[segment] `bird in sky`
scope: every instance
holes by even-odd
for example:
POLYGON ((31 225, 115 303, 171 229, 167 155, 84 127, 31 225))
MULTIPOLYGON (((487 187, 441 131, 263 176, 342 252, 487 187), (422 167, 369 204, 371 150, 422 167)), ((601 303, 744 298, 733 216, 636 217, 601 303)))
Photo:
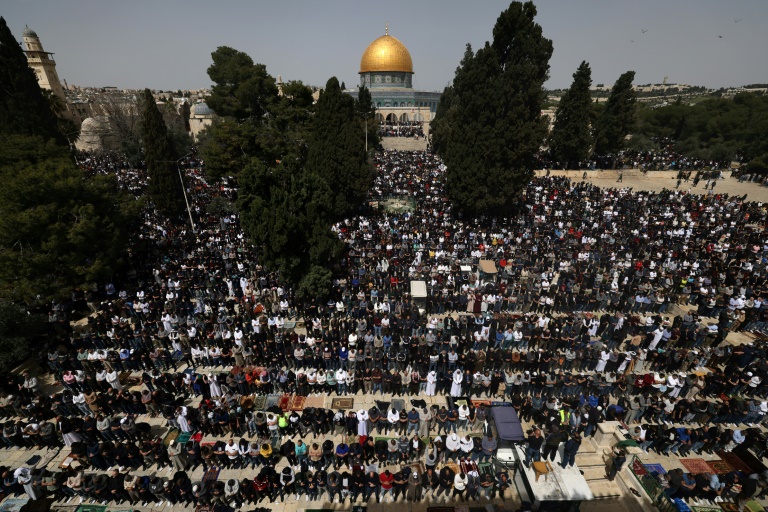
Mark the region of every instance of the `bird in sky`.
POLYGON ((724 37, 721 35, 720 35, 717 37, 721 39, 724 37))
POLYGON ((648 29, 641 29, 641 31, 644 35, 647 31, 648 33, 648 29))
POLYGON ((741 21, 743 19, 739 18, 741 19, 734 19, 734 22, 737 23, 741 21))

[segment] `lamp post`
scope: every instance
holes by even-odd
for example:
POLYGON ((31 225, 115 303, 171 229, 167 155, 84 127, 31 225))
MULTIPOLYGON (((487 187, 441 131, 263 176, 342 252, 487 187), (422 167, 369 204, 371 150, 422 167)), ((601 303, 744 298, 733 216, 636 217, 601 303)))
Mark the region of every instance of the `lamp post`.
MULTIPOLYGON (((365 151, 367 155, 368 153, 368 140, 367 119, 367 115, 364 114, 365 136, 365 151)), ((375 113, 376 107, 375 103, 371 102, 371 106, 374 112, 374 116, 375 118, 375 113)))
POLYGON ((190 152, 177 160, 176 163, 178 174, 182 188, 183 193, 191 227, 193 233, 196 234, 196 228, 193 220, 184 182, 180 166, 180 162, 187 157, 192 155, 194 152, 190 152))

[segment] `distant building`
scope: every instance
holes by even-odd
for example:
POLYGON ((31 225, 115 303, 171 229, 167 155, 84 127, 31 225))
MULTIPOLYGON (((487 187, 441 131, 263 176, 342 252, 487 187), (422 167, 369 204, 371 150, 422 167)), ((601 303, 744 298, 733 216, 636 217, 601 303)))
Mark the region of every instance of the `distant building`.
MULTIPOLYGON (((362 55, 359 74, 360 78, 359 86, 369 88, 376 111, 376 117, 379 123, 394 126, 400 124, 421 123, 425 133, 428 133, 429 124, 434 117, 440 98, 440 92, 414 90, 412 82, 414 71, 411 55, 405 45, 396 38, 389 35, 387 27, 384 35, 371 42, 362 55)), ((348 90, 347 93, 357 98, 358 90, 348 90)))
POLYGON ((216 116, 213 110, 204 102, 198 102, 193 105, 190 110, 189 121, 189 126, 190 132, 194 140, 197 141, 200 133, 213 123, 216 116))
POLYGON ((37 34, 27 26, 26 26, 23 32, 23 40, 28 64, 35 72, 40 87, 51 91, 65 103, 64 89, 62 86, 55 68, 56 64, 52 57, 53 53, 45 51, 37 34))

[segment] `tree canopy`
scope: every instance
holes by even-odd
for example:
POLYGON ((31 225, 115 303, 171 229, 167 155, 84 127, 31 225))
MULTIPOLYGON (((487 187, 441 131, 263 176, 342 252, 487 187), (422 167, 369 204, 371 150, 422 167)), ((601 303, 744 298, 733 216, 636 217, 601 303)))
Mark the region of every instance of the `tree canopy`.
POLYGON ((307 162, 307 170, 325 181, 333 193, 329 199, 332 201, 331 213, 336 218, 340 218, 355 211, 363 202, 373 179, 373 170, 365 153, 363 126, 352 97, 342 92, 338 80, 333 76, 327 83, 319 98, 308 149, 307 162))
POLYGON ((365 153, 364 118, 361 108, 351 96, 343 93, 337 79, 330 79, 315 106, 312 90, 299 81, 290 81, 282 85, 280 95, 273 79, 263 65, 255 64, 247 54, 223 46, 212 54, 214 62, 207 72, 215 85, 207 104, 223 117, 206 130, 200 144, 209 179, 234 176, 239 183, 237 207, 245 233, 258 248, 260 261, 269 269, 278 270, 286 281, 295 285, 299 294, 320 297, 328 294, 331 286, 331 267, 340 253, 341 243, 331 227, 335 220, 359 208, 374 177, 365 153))
POLYGON ((148 190, 151 198, 156 207, 164 214, 170 217, 179 217, 183 212, 185 207, 182 184, 180 180, 176 162, 178 156, 174 150, 165 122, 161 113, 150 90, 146 88, 142 94, 142 116, 140 124, 144 154, 149 180, 148 190))
POLYGON ((751 167, 762 169, 761 161, 768 161, 768 97, 749 93, 740 93, 732 99, 720 98, 708 99, 692 105, 677 101, 669 105, 653 108, 640 108, 636 136, 660 139, 671 139, 675 144, 675 149, 680 153, 705 160, 728 161, 738 158, 754 163, 751 167))
POLYGON ((108 279, 126 261, 125 247, 129 226, 137 213, 135 202, 119 192, 115 177, 100 176, 86 178, 75 165, 67 148, 46 143, 39 137, 13 135, 0 142, 0 154, 4 155, 0 172, 3 185, 0 189, 0 272, 0 296, 27 303, 67 296, 72 289, 108 279))
POLYGON ((591 116, 592 102, 590 94, 591 78, 591 70, 589 64, 583 61, 574 74, 572 84, 561 98, 557 108, 555 123, 549 140, 550 152, 553 158, 568 168, 575 168, 579 162, 584 161, 588 158, 592 144, 591 123, 591 116))
POLYGON ((8 27, 4 18, 0 17, 0 92, 0 135, 16 134, 41 137, 45 140, 52 139, 61 144, 66 144, 66 139, 59 129, 57 117, 39 86, 34 71, 29 67, 26 56, 8 27))
POLYGON ((508 9, 502 12, 493 28, 493 40, 475 53, 469 44, 451 85, 443 92, 432 128, 433 145, 447 166, 447 193, 458 210, 473 214, 508 211, 514 205, 523 186, 531 180, 535 156, 546 136, 546 128, 540 113, 545 97, 543 85, 548 77, 550 59, 553 50, 552 41, 543 37, 541 27, 534 20, 537 12, 533 2, 512 2, 508 9))
POLYGON ((271 105, 277 98, 278 91, 275 79, 267 73, 265 64, 254 64, 253 60, 246 53, 224 46, 211 53, 213 63, 207 70, 209 76, 214 83, 211 94, 206 100, 209 107, 221 116, 234 118, 240 120, 249 118, 257 119, 267 114, 271 105))
POLYGON ((241 217, 241 223, 246 234, 259 249, 259 260, 269 268, 279 271, 284 279, 317 296, 326 296, 330 289, 330 273, 322 270, 331 266, 341 249, 341 244, 330 228, 329 199, 333 195, 324 180, 304 170, 304 162, 302 158, 283 161, 275 167, 268 167, 255 158, 241 173, 237 207, 241 217), (325 277, 324 282, 318 282, 319 277, 325 277))
POLYGON ((635 71, 627 71, 619 77, 612 88, 603 110, 595 123, 594 134, 595 141, 594 152, 601 155, 611 154, 620 151, 624 146, 626 136, 633 132, 636 125, 637 108, 636 95, 632 85, 635 75, 635 71))

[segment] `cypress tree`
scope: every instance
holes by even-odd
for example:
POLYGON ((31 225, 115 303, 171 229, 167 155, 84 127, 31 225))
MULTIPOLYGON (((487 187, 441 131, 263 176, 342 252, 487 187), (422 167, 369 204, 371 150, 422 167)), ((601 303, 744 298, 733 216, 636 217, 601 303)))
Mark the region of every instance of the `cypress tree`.
POLYGON ((31 136, 39 136, 46 140, 53 139, 59 144, 66 144, 66 139, 57 126, 57 119, 39 86, 34 71, 29 67, 25 54, 8 27, 4 18, 0 17, 0 133, 7 135, 11 134, 31 136))
POLYGON ((170 137, 161 113, 150 90, 146 88, 142 94, 142 110, 141 127, 145 161, 149 177, 149 185, 148 190, 153 203, 161 212, 169 217, 177 217, 183 213, 185 207, 182 184, 179 177, 176 162, 177 157, 174 152, 170 137))
POLYGON ((632 83, 635 75, 635 71, 627 71, 620 76, 613 86, 604 108, 596 123, 595 132, 595 153, 602 155, 616 153, 624 147, 625 137, 630 134, 635 126, 637 110, 636 94, 632 87, 632 83))
POLYGON ((469 45, 458 68, 452 85, 443 93, 432 129, 435 148, 447 166, 447 192, 457 209, 471 214, 508 212, 514 205, 519 193, 532 177, 535 156, 546 136, 546 126, 541 118, 540 110, 545 98, 543 85, 548 76, 550 59, 553 49, 551 41, 543 37, 541 27, 533 21, 537 12, 533 2, 514 2, 499 17, 493 30, 493 40, 475 53, 469 45))
POLYGON ((370 91, 367 87, 363 86, 359 91, 355 106, 356 110, 367 130, 367 145, 369 150, 378 146, 379 142, 377 124, 375 118, 375 109, 370 91))
POLYGON ((306 170, 324 180, 333 193, 331 212, 332 217, 339 218, 355 211, 363 202, 373 179, 373 171, 365 155, 364 130, 356 111, 354 99, 349 95, 343 93, 336 78, 332 77, 327 83, 318 101, 310 142, 308 146, 306 170))
POLYGON ((550 152, 553 158, 567 168, 576 168, 578 163, 584 161, 589 157, 592 144, 590 121, 591 101, 590 88, 592 82, 590 65, 584 60, 573 75, 573 82, 561 99, 557 109, 555 123, 550 138, 550 152))

